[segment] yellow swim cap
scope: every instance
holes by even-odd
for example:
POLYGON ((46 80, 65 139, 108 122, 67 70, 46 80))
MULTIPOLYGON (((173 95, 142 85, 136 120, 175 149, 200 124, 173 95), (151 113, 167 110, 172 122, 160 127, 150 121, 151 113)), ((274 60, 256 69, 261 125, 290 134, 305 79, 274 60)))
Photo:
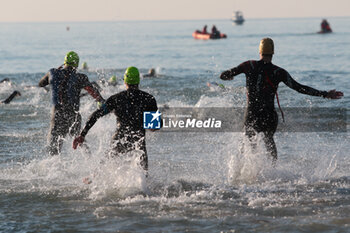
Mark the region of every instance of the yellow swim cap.
POLYGON ((270 38, 263 38, 260 42, 259 49, 259 53, 262 54, 266 55, 270 55, 274 54, 274 43, 272 39, 270 38))

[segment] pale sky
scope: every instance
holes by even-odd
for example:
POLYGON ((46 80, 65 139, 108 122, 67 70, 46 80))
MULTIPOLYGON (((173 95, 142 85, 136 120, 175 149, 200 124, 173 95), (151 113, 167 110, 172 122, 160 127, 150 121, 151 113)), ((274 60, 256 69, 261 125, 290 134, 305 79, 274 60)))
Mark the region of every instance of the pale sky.
POLYGON ((313 17, 329 17, 350 16, 350 0, 247 0, 0 0, 1 5, 0 10, 0 22, 49 22, 56 21, 60 22, 65 21, 109 21, 132 20, 178 20, 201 19, 224 19, 231 18, 232 12, 236 10, 241 10, 244 14, 245 18, 268 18, 313 17))

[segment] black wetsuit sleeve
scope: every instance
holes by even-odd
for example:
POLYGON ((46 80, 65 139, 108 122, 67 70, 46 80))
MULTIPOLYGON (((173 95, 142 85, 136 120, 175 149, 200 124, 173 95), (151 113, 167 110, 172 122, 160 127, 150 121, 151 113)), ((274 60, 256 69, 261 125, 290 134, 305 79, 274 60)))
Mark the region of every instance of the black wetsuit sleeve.
POLYGON ((38 86, 40 87, 44 87, 48 85, 49 83, 49 76, 50 72, 47 73, 43 76, 39 82, 38 86))
POLYGON ((88 132, 97 121, 100 118, 106 115, 111 112, 114 108, 113 101, 110 97, 106 102, 107 103, 103 104, 101 108, 92 113, 87 122, 85 125, 85 126, 80 135, 84 137, 86 136, 88 132))
POLYGON ((250 63, 249 65, 250 61, 247 61, 240 64, 240 65, 231 69, 230 71, 233 77, 234 76, 238 75, 242 73, 247 73, 248 71, 248 69, 250 65, 250 63))
POLYGON ((1 102, 5 104, 9 104, 14 98, 14 97, 22 95, 19 93, 21 92, 15 91, 5 100, 1 102))
POLYGON ((104 115, 103 113, 103 109, 99 109, 92 113, 92 114, 89 118, 89 119, 85 125, 85 126, 80 135, 84 137, 86 136, 88 132, 97 121, 98 119, 104 115))
POLYGON ((309 95, 314 96, 320 96, 325 98, 327 96, 328 92, 326 91, 320 91, 305 85, 303 85, 294 80, 287 71, 283 70, 282 73, 283 71, 282 77, 283 77, 282 81, 289 87, 299 92, 300 93, 309 95))
POLYGON ((249 66, 250 61, 247 61, 240 64, 240 65, 231 69, 225 71, 221 74, 220 79, 225 80, 231 80, 235 77, 234 76, 238 75, 242 73, 246 73, 248 72, 248 68, 250 65, 249 66))

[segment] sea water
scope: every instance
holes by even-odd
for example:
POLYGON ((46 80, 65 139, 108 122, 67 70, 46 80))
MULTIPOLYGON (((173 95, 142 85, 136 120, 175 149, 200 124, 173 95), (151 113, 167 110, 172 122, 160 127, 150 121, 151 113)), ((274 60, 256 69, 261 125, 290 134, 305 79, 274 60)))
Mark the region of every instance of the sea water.
MULTIPOLYGON (((119 84, 115 87, 104 87, 101 93, 106 98, 124 89, 122 78, 126 66, 137 66, 143 74, 153 67, 160 77, 141 79, 141 88, 155 96, 159 106, 180 107, 242 107, 246 106, 245 77, 240 75, 230 82, 220 81, 219 76, 221 72, 250 59, 258 59, 258 47, 260 39, 270 36, 275 42, 274 64, 285 68, 297 82, 322 90, 336 89, 344 92, 344 99, 330 100, 300 94, 282 84, 278 90, 281 107, 326 108, 330 116, 336 108, 349 109, 350 45, 350 18, 328 18, 334 34, 317 34, 321 20, 317 18, 299 19, 249 19, 241 26, 234 25, 228 20, 59 23, 0 23, 0 80, 8 77, 12 82, 0 83, 0 100, 4 99, 16 89, 22 93, 8 105, 0 104, 0 232, 7 232, 89 232, 271 232, 350 232, 350 146, 347 120, 345 131, 303 132, 276 132, 275 137, 279 159, 274 167, 259 139, 255 151, 247 148, 242 153, 245 139, 242 132, 147 132, 147 144, 149 163, 148 178, 139 167, 137 154, 111 161, 105 156, 117 123, 113 113, 100 119, 90 131, 86 138, 90 153, 83 149, 71 150, 72 138, 66 137, 61 155, 53 157, 48 155, 45 148, 50 119, 50 93, 36 86, 41 77, 51 68, 60 66, 66 53, 72 49, 79 54, 81 63, 86 61, 90 69, 86 72, 91 82, 117 75, 119 84), (210 29, 214 23, 220 31, 227 34, 227 39, 206 41, 196 40, 191 37, 192 31, 202 28, 206 23, 210 29), (225 85, 225 90, 207 87, 206 82, 217 82, 225 85), (88 176, 93 182, 87 186, 81 181, 88 176)), ((88 96, 81 99, 81 112, 84 124, 97 106, 92 98, 88 96)))

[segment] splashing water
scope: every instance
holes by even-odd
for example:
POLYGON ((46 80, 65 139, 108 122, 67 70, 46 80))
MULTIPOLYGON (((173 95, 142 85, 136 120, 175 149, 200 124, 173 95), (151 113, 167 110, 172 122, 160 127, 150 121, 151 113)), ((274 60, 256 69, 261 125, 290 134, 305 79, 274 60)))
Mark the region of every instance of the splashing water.
MULTIPOLYGON (((250 148, 242 132, 163 132, 147 133, 147 148, 149 159, 148 177, 140 167, 137 153, 111 160, 106 156, 116 125, 114 114, 101 118, 89 132, 86 138, 90 153, 83 149, 71 150, 72 138, 66 137, 61 155, 50 157, 45 150, 46 138, 50 120, 50 93, 36 87, 38 81, 51 66, 60 63, 67 50, 74 48, 91 68, 86 72, 91 82, 117 75, 118 83, 116 87, 103 87, 102 94, 106 98, 124 89, 122 78, 125 68, 131 65, 138 66, 143 74, 151 67, 155 67, 160 77, 141 80, 141 89, 155 95, 159 106, 182 107, 244 107, 246 102, 244 76, 238 76, 231 82, 224 82, 225 90, 206 87, 207 82, 223 82, 217 78, 222 70, 231 68, 246 59, 258 58, 257 48, 260 38, 273 35, 276 45, 275 63, 286 68, 298 82, 323 90, 334 88, 347 91, 350 71, 348 64, 349 19, 332 19, 338 27, 336 34, 324 36, 289 32, 300 30, 301 24, 313 31, 319 21, 315 19, 252 20, 239 28, 222 21, 215 22, 229 36, 225 41, 194 41, 189 33, 198 27, 198 21, 174 22, 141 22, 72 24, 69 33, 63 34, 59 27, 66 28, 66 24, 23 24, 0 25, 7 36, 0 38, 4 53, 0 79, 10 77, 11 84, 0 83, 0 100, 4 99, 15 89, 23 94, 8 105, 0 105, 0 231, 8 232, 15 231, 68 231, 183 232, 187 231, 200 232, 239 232, 332 231, 347 232, 350 222, 349 136, 347 132, 275 133, 279 157, 276 166, 273 165, 259 136, 255 149, 250 148), (37 33, 39 26, 50 32, 43 36, 37 33), (20 41, 7 39, 18 37, 18 31, 25 32, 20 41), (267 22, 272 30, 268 36, 263 24, 267 22), (92 183, 86 184, 82 181, 88 177, 92 183), (72 41, 71 48, 67 48, 66 41, 72 41), (293 42, 293 51, 288 47, 293 42)), ((346 92, 344 98, 338 101, 328 101, 321 98, 298 95, 282 84, 278 90, 282 107, 349 107, 349 98, 346 92)), ((91 97, 82 97, 80 109, 84 123, 96 107, 91 97)))

